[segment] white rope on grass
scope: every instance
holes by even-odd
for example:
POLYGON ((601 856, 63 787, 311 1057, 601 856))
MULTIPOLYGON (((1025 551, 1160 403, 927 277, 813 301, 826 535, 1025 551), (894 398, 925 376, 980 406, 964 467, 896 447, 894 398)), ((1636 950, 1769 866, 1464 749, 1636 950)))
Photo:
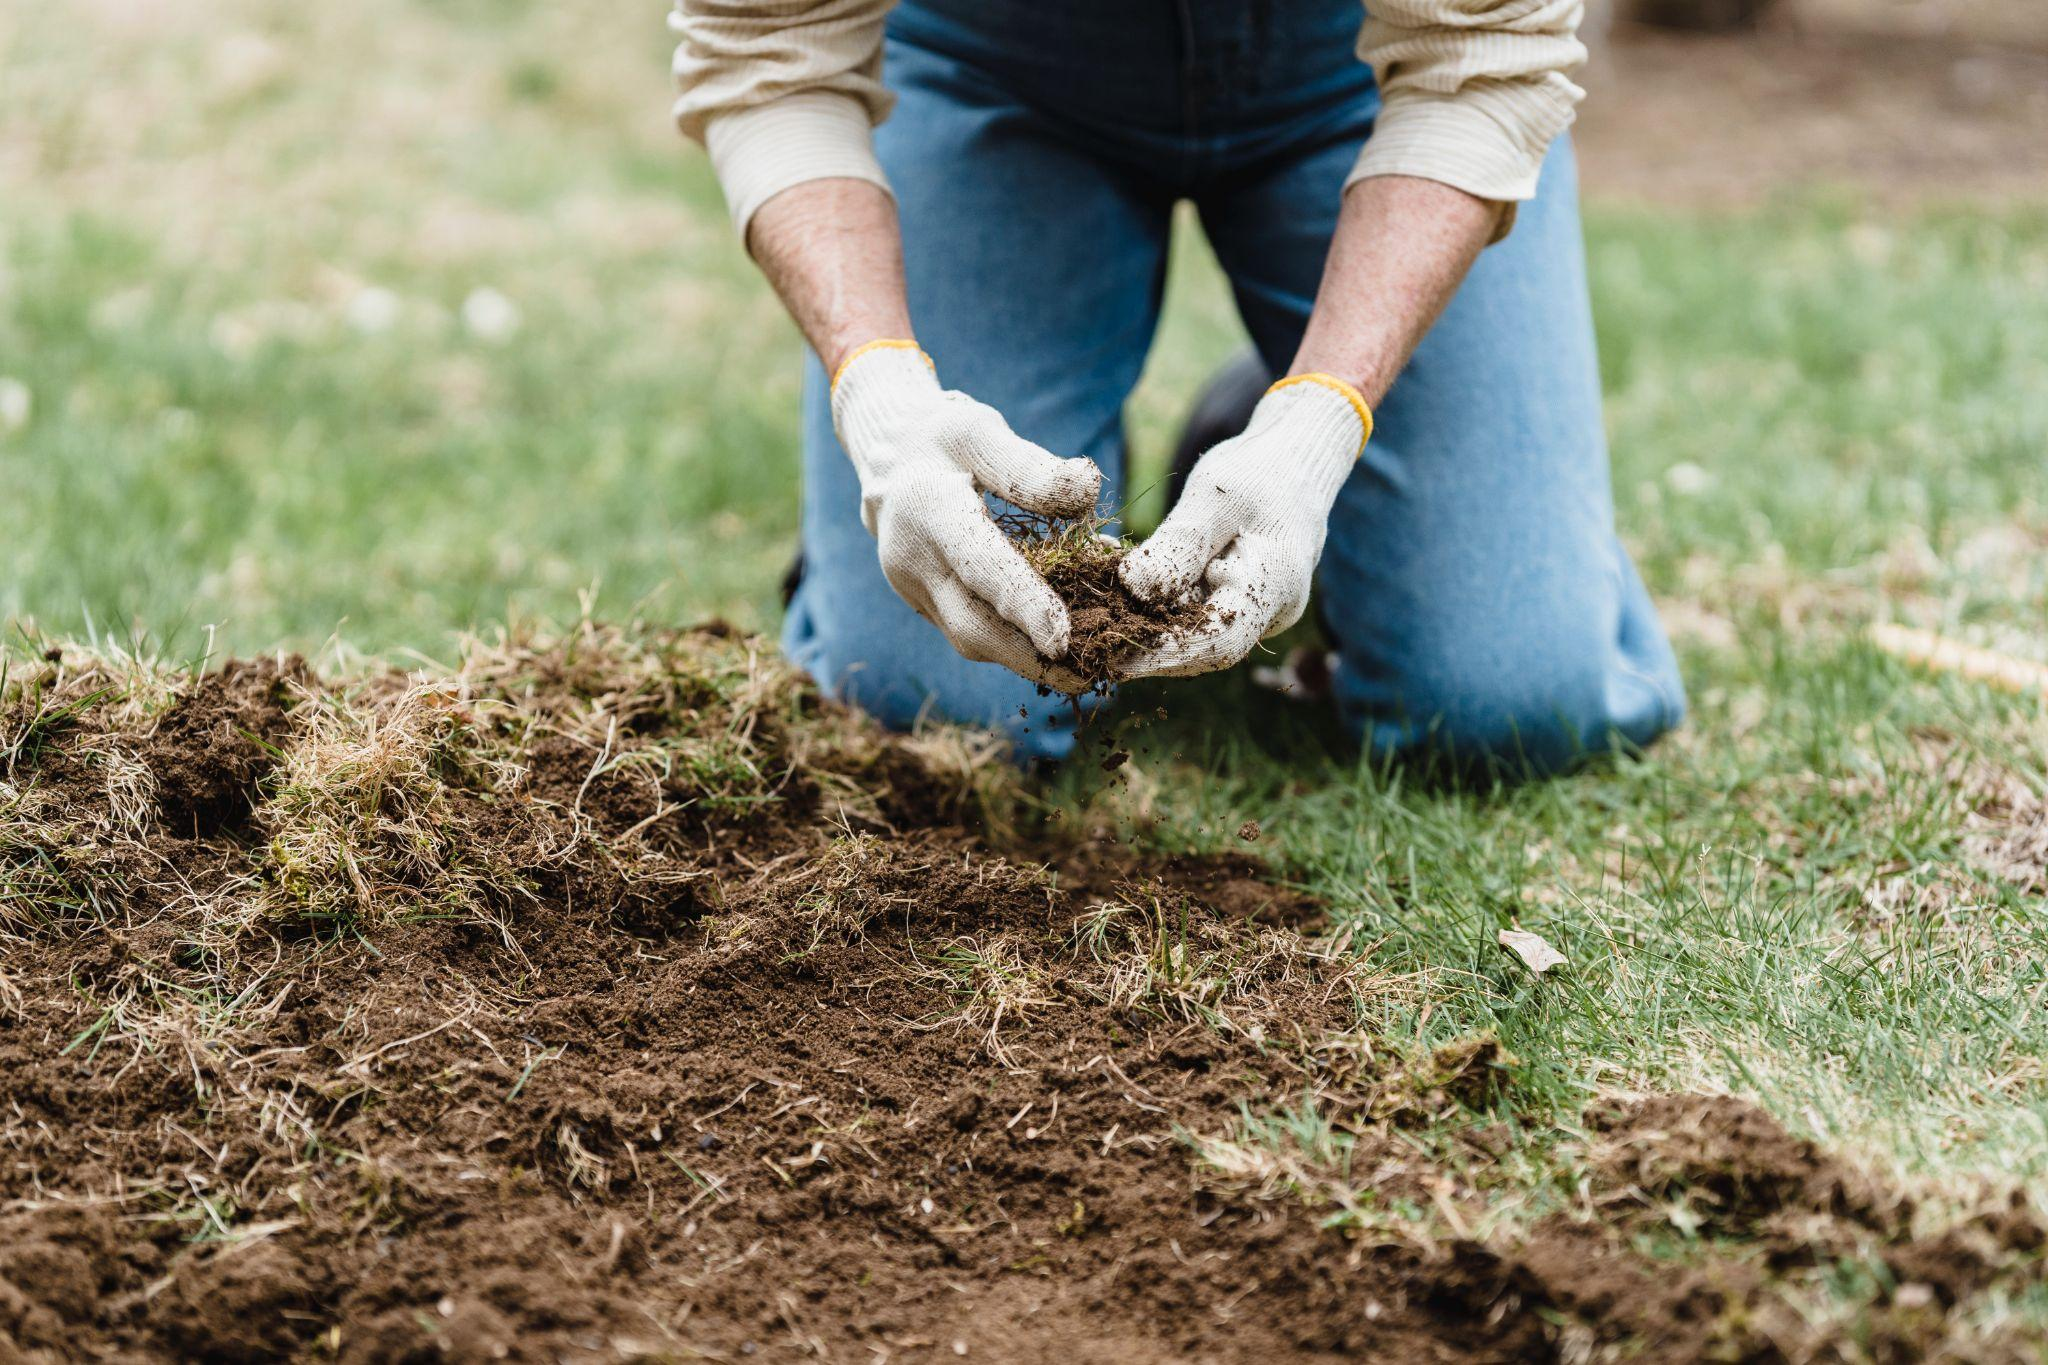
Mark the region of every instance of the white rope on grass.
POLYGON ((1933 632, 1889 623, 1877 623, 1870 628, 1869 637, 1878 649, 1936 673, 1952 673, 2011 693, 2048 695, 2048 664, 1993 650, 1969 645, 1933 632))

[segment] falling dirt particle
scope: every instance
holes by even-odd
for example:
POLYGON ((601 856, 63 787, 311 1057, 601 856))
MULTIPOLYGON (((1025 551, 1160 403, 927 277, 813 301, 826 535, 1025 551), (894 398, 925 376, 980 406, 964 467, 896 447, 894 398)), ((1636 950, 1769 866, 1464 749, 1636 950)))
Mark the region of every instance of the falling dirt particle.
POLYGON ((1116 750, 1103 759, 1100 766, 1103 772, 1114 772, 1128 762, 1132 755, 1128 750, 1116 750))
POLYGON ((1237 829, 1237 837, 1242 841, 1248 843, 1256 843, 1261 836, 1261 825, 1257 819, 1248 819, 1237 829))

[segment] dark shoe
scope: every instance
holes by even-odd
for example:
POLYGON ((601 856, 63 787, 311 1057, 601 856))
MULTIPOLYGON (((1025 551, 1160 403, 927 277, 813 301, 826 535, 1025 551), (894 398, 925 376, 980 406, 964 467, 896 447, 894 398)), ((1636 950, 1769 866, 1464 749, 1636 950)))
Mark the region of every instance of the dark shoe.
POLYGON ((1258 352, 1249 348, 1215 371, 1187 415, 1175 446, 1167 488, 1167 511, 1177 502, 1190 470, 1203 452, 1243 431, 1255 406, 1273 380, 1258 352))
POLYGON ((781 605, 787 610, 804 575, 804 557, 800 549, 790 563, 783 576, 780 585, 781 605))

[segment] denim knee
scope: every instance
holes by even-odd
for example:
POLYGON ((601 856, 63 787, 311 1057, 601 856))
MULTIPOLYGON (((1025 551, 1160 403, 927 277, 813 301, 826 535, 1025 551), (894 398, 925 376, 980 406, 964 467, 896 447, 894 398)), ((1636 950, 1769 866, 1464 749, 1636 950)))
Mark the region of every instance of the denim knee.
POLYGON ((1483 769, 1510 776, 1542 776, 1562 771, 1584 757, 1614 749, 1618 743, 1644 745, 1678 723, 1685 704, 1675 678, 1656 678, 1618 653, 1610 630, 1564 631, 1545 635, 1536 647, 1504 647, 1499 639, 1438 639, 1405 642, 1391 657, 1345 661, 1339 684, 1346 720, 1376 752, 1428 756, 1461 769, 1483 769))
MULTIPOLYGON (((857 612, 835 603, 821 606, 812 600, 819 585, 808 578, 798 589, 789 606, 781 635, 785 655, 829 696, 870 713, 887 729, 906 732, 925 722, 950 722, 1000 731, 1009 740, 1014 760, 1026 765, 1060 761, 1075 748, 1076 707, 1068 699, 1043 692, 1031 682, 996 665, 969 663, 907 613, 857 612)), ((1101 699, 1088 698, 1080 709, 1092 711, 1101 699)))

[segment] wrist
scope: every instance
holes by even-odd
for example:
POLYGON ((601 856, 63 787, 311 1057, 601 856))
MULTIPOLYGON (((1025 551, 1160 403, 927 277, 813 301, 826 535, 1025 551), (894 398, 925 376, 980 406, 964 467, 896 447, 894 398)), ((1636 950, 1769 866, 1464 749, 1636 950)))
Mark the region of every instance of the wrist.
POLYGON ((836 395, 844 378, 856 363, 877 356, 876 365, 903 370, 918 378, 919 367, 910 363, 912 358, 921 364, 921 374, 935 376, 935 365, 906 331, 896 335, 874 335, 836 347, 832 355, 820 355, 830 380, 830 389, 836 395), (879 358, 885 352, 896 353, 885 360, 879 358))
POLYGON ((754 214, 748 240, 755 259, 828 371, 834 374, 856 348, 874 339, 913 337, 904 286, 899 233, 893 199, 877 186, 857 180, 840 178, 804 181, 772 197, 754 214))
POLYGON ((1369 405, 1378 405, 1459 285, 1492 231, 1498 213, 1489 203, 1442 184, 1395 175, 1378 175, 1355 184, 1344 196, 1324 275, 1291 372, 1318 371, 1334 375, 1357 389, 1369 405))
POLYGON ((1349 389, 1369 411, 1377 407, 1398 374, 1399 362, 1355 347, 1344 348, 1316 345, 1317 338, 1309 337, 1305 341, 1280 382, 1309 375, 1318 375, 1334 380, 1349 389))
POLYGON ((903 456, 902 433, 911 428, 944 396, 928 357, 909 338, 878 338, 850 350, 832 377, 829 399, 835 430, 867 487, 871 472, 903 456))
POLYGON ((814 347, 829 378, 836 378, 856 354, 867 348, 888 345, 898 345, 913 351, 918 349, 907 316, 864 316, 833 327, 814 339, 814 347))
POLYGON ((855 354, 864 348, 881 343, 901 344, 915 351, 914 333, 906 312, 884 309, 866 309, 819 329, 812 337, 814 347, 829 377, 838 375, 855 354))
MULTIPOLYGON (((1339 375, 1320 370, 1299 368, 1272 384, 1266 391, 1266 398, 1297 388, 1312 387, 1333 395, 1343 403, 1355 421, 1356 440, 1353 458, 1363 451, 1375 427, 1370 404, 1357 385, 1339 375)), ((1318 426, 1340 442, 1351 434, 1353 427, 1345 422, 1341 414, 1325 400, 1320 400, 1316 414, 1318 426)))
POLYGON ((1333 376, 1313 372, 1286 377, 1269 388, 1255 409, 1239 449, 1259 472, 1257 476, 1297 515, 1325 517, 1363 452, 1371 431, 1371 413, 1354 387, 1333 376))

